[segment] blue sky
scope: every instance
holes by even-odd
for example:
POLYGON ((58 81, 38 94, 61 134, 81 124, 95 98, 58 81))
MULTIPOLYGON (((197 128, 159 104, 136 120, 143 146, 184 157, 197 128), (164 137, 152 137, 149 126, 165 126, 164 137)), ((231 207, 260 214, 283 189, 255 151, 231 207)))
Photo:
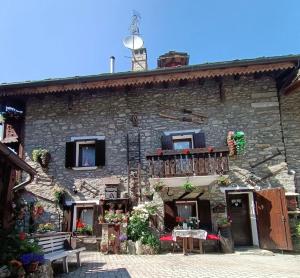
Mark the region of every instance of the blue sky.
POLYGON ((299 21, 300 0, 226 0, 188 0, 184 1, 174 0, 109 0, 0 0, 0 82, 7 82, 44 79, 104 73, 109 71, 109 57, 113 54, 116 58, 116 71, 130 71, 130 52, 122 45, 122 39, 129 34, 129 27, 133 10, 137 10, 142 16, 140 30, 147 49, 149 69, 155 68, 157 57, 170 50, 185 51, 190 54, 190 64, 267 56, 274 56, 300 53, 300 36, 299 21))

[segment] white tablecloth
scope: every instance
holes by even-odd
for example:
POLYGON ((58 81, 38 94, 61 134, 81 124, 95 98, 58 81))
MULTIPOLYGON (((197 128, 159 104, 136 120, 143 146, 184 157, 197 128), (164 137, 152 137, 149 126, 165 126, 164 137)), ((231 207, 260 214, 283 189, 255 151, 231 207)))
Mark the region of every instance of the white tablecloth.
POLYGON ((192 230, 192 229, 185 230, 181 229, 174 229, 172 233, 173 240, 176 241, 176 237, 190 237, 198 239, 203 239, 205 240, 207 236, 207 232, 205 230, 197 229, 192 230))

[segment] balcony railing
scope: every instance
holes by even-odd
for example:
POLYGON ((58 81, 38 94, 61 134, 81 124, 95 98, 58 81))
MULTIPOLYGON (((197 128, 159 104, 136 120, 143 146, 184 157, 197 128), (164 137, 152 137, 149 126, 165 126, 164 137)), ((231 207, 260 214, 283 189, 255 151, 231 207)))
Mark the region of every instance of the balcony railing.
POLYGON ((227 147, 221 147, 217 148, 200 148, 184 150, 165 150, 161 151, 159 150, 155 153, 149 153, 146 157, 149 162, 149 171, 152 178, 158 177, 163 178, 163 177, 190 176, 194 175, 199 176, 223 174, 229 171, 228 158, 228 154, 229 152, 227 147))

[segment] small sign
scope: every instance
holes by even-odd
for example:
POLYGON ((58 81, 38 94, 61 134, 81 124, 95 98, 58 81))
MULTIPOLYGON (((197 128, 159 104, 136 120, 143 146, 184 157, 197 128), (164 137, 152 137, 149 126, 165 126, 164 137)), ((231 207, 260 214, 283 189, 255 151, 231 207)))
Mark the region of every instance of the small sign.
POLYGON ((106 185, 105 192, 105 199, 117 199, 117 192, 118 194, 117 186, 115 185, 106 185))

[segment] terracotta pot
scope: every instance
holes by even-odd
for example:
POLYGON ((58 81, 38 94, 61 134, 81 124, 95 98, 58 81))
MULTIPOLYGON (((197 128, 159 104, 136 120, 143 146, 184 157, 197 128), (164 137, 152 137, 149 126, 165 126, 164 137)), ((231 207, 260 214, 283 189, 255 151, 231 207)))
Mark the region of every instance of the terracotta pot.
POLYGON ((26 268, 27 272, 31 273, 37 271, 39 263, 40 262, 33 262, 29 264, 26 268))

